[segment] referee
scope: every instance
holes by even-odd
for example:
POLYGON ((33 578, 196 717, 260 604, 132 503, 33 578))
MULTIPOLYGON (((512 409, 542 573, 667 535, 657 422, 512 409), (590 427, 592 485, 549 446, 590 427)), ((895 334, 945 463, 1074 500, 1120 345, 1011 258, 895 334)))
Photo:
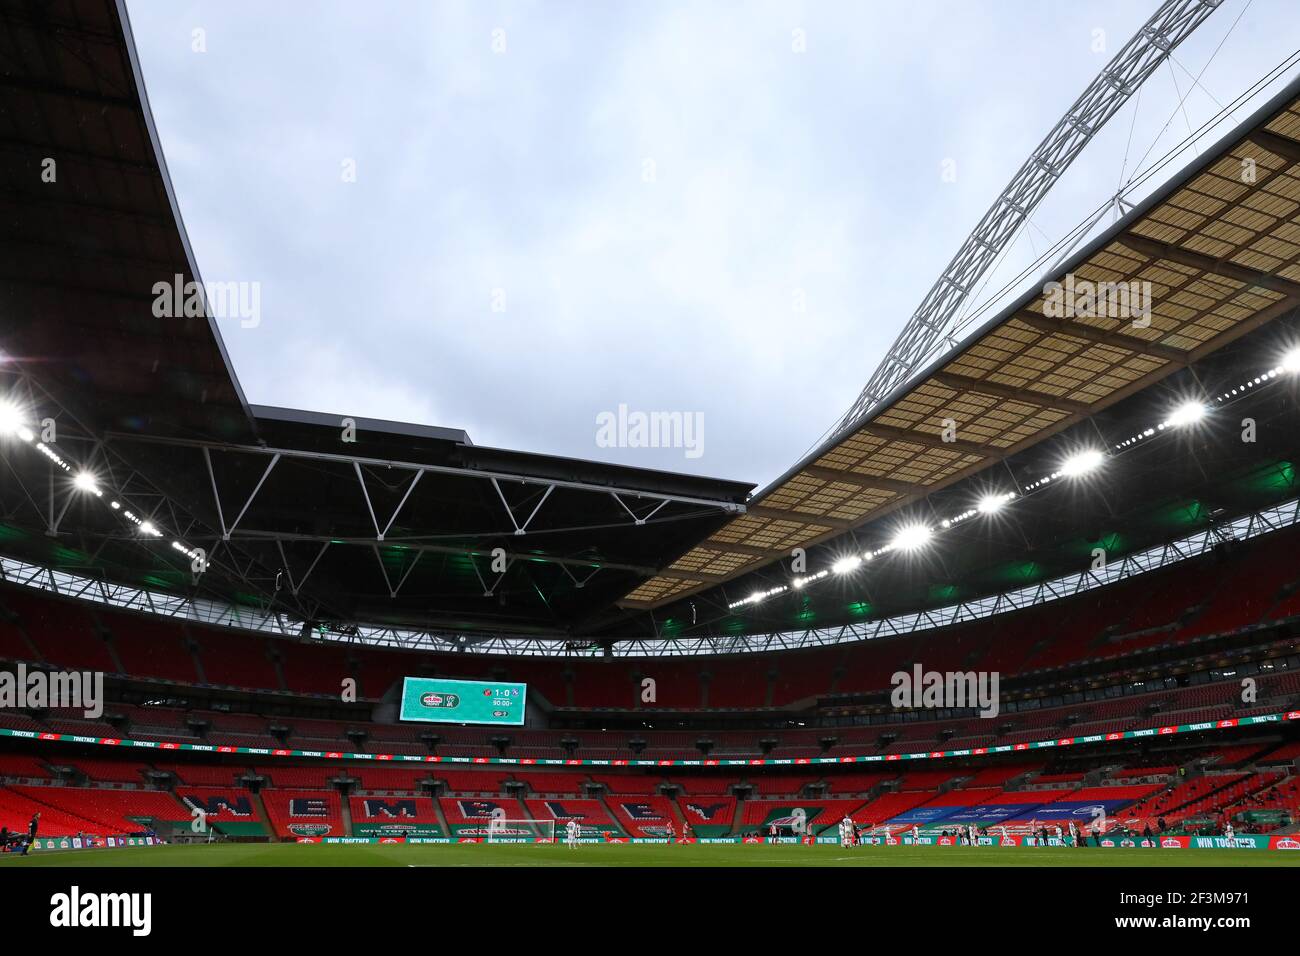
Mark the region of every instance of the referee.
POLYGON ((38 811, 33 816, 29 824, 27 844, 24 847, 22 855, 27 855, 31 848, 36 838, 39 826, 40 812, 38 811))

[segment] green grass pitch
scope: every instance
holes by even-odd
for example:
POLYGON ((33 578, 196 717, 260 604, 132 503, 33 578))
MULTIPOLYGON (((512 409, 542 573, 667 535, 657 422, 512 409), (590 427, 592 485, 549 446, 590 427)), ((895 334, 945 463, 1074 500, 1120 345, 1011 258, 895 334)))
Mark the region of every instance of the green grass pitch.
POLYGON ((288 843, 173 846, 35 852, 27 857, 0 855, 0 871, 31 867, 447 867, 544 866, 703 867, 968 867, 977 866, 1036 867, 1251 867, 1300 866, 1300 853, 1242 850, 1212 850, 1055 848, 869 847, 850 849, 828 846, 587 844, 571 849, 561 845, 512 844, 508 845, 460 844, 428 845, 303 845, 288 843))

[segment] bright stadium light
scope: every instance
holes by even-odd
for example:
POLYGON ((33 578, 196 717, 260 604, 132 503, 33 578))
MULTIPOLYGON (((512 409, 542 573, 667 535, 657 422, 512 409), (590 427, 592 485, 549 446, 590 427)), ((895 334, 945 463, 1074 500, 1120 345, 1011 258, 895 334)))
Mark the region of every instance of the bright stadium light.
POLYGON ((1102 464, 1105 456, 1100 450, 1090 449, 1074 454, 1061 465, 1059 473, 1064 476, 1075 477, 1085 474, 1094 470, 1102 464))
POLYGON ((848 556, 838 560, 832 565, 832 569, 835 573, 842 574, 848 573, 854 570, 860 566, 862 562, 861 558, 857 556, 848 556))
POLYGON ((23 414, 17 405, 9 400, 0 400, 0 435, 20 435, 26 430, 23 419, 23 414))
POLYGON ((792 586, 798 589, 800 589, 825 577, 831 572, 824 569, 815 573, 804 576, 795 577, 792 581, 792 586))
POLYGON ((80 490, 97 495, 101 494, 97 484, 97 480, 93 474, 87 471, 81 471, 74 477, 74 486, 80 490))
MULTIPOLYGON (((761 602, 774 595, 782 593, 789 589, 784 585, 779 585, 765 591, 756 591, 747 597, 729 603, 728 608, 733 609, 761 602)), ((192 557, 195 556, 177 542, 173 542, 173 546, 185 551, 192 557)))
POLYGON ((919 524, 903 527, 895 536, 891 543, 893 547, 905 551, 911 551, 923 547, 932 537, 932 530, 924 525, 919 524))
POLYGON ((1291 349, 1283 355, 1280 365, 1282 371, 1293 374, 1300 373, 1300 347, 1291 349))
POLYGON ((1189 401, 1177 407, 1163 424, 1166 427, 1181 427, 1194 424, 1202 420, 1208 412, 1207 406, 1198 401, 1189 401))
POLYGON ((981 498, 977 505, 977 510, 983 514, 991 514, 1000 510, 1014 495, 1013 493, 1006 493, 995 495, 988 495, 981 498))

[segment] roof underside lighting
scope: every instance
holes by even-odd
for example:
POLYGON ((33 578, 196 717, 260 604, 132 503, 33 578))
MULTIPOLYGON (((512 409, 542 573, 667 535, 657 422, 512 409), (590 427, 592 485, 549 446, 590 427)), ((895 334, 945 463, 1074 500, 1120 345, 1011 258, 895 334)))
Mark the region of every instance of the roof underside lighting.
POLYGON ((893 539, 892 544, 897 549, 905 551, 915 550, 925 545, 930 539, 932 535, 931 529, 924 525, 919 524, 907 526, 901 529, 893 539))
POLYGON ((16 404, 8 400, 0 400, 0 435, 12 435, 19 434, 25 429, 22 412, 16 404))
POLYGON ((980 499, 977 505, 977 509, 980 513, 987 514, 991 514, 997 512, 1009 501, 1015 497, 1014 493, 1009 492, 1001 494, 988 495, 980 499))
POLYGON ((1206 406, 1198 401, 1189 401, 1177 407, 1163 424, 1167 427, 1181 427, 1195 424, 1204 418, 1208 410, 1206 406))
POLYGON ((1059 473, 1064 476, 1075 477, 1091 472, 1100 466, 1104 460, 1104 455, 1100 450, 1090 449, 1078 453, 1067 459, 1062 465, 1059 473))
POLYGON ((74 479, 74 485, 79 490, 98 495, 102 494, 99 489, 95 476, 89 472, 82 471, 77 473, 74 479))
POLYGON ((832 565, 832 569, 835 573, 842 574, 848 573, 854 570, 860 566, 862 562, 862 558, 855 556, 848 556, 838 560, 832 565))

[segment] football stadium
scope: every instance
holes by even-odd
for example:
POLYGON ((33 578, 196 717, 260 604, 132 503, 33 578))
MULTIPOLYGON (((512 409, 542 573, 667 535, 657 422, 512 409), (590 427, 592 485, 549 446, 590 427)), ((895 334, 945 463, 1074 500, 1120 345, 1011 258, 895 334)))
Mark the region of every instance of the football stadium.
POLYGON ((203 283, 150 109, 126 3, 116 0, 0 3, 0 684, 0 878, 64 868, 826 867, 1270 870, 1300 865, 1300 78, 1293 59, 1266 70, 1204 130, 1191 162, 1152 166, 1142 199, 1109 203, 1041 256, 1016 294, 962 327, 963 304, 1048 190, 1093 137, 1221 6, 1217 0, 1167 0, 1108 62, 989 209, 910 319, 890 326, 897 337, 857 402, 813 448, 767 485, 474 443, 467 430, 250 403, 235 373, 216 318, 244 293, 203 283))

